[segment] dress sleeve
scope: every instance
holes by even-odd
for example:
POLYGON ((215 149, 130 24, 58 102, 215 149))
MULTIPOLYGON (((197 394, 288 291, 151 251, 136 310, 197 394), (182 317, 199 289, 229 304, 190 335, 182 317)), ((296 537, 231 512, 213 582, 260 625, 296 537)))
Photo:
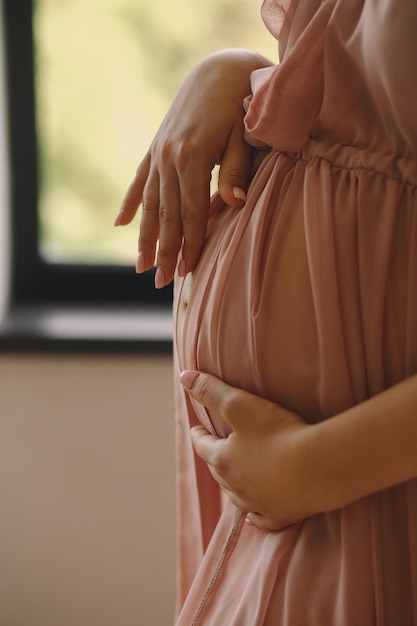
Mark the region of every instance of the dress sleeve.
POLYGON ((252 75, 252 96, 248 105, 245 121, 246 131, 252 143, 259 142, 280 150, 292 152, 298 151, 308 139, 321 107, 324 86, 323 69, 323 52, 326 27, 333 6, 332 2, 317 2, 303 3, 294 0, 287 5, 286 15, 277 14, 271 23, 271 2, 268 2, 268 14, 264 4, 263 13, 271 30, 279 35, 280 52, 283 51, 281 63, 276 66, 255 71, 252 75))

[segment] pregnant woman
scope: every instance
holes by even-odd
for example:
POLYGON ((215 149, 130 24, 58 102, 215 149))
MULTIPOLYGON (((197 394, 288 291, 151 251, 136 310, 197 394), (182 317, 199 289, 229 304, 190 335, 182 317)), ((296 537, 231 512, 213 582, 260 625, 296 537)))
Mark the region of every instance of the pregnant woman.
POLYGON ((266 25, 279 40, 281 63, 276 65, 254 53, 238 50, 220 52, 202 61, 187 78, 162 125, 129 190, 116 223, 129 224, 142 200, 144 204, 137 268, 140 273, 153 266, 158 238, 156 286, 169 284, 176 269, 174 308, 176 324, 175 341, 179 561, 177 626, 410 626, 417 623, 417 3, 413 0, 265 0, 262 10, 266 25), (220 163, 219 191, 208 205, 209 175, 215 163, 220 163))

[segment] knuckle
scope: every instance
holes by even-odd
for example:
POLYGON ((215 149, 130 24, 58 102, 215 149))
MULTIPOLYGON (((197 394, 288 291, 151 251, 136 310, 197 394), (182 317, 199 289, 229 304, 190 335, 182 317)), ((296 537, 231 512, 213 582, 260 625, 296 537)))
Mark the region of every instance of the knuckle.
POLYGON ((234 414, 239 410, 239 393, 233 389, 230 389, 228 393, 221 397, 221 406, 223 414, 227 416, 234 414))
POLYGON ((188 166, 193 158, 194 150, 193 143, 188 140, 182 140, 177 149, 176 156, 176 162, 179 168, 182 169, 188 167, 188 166))
POLYGON ((164 139, 166 140, 162 141, 159 147, 159 151, 161 160, 165 163, 171 159, 172 151, 172 144, 170 140, 168 139, 164 139))
POLYGON ((187 226, 195 223, 196 221, 196 217, 197 217, 195 212, 192 208, 187 205, 185 206, 181 206, 181 220, 183 224, 187 226))
POLYGON ((145 217, 151 215, 155 210, 155 206, 153 202, 148 198, 144 198, 142 202, 142 213, 143 217, 145 217))
POLYGON ((155 188, 152 180, 148 180, 146 184, 143 192, 142 203, 142 214, 148 215, 157 211, 158 206, 159 202, 159 190, 155 188))
POLYGON ((210 397, 210 387, 209 380, 204 378, 204 379, 199 381, 199 399, 201 403, 205 406, 209 403, 210 397))
POLYGON ((177 258, 181 245, 181 241, 179 237, 173 234, 169 237, 165 237, 159 240, 159 246, 157 254, 157 261, 159 266, 163 267, 167 270, 175 267, 177 258))
POLYGON ((158 253, 157 264, 165 270, 167 271, 171 269, 173 265, 175 265, 174 261, 178 253, 177 247, 173 244, 171 245, 165 245, 165 247, 159 247, 158 253))
POLYGON ((223 453, 222 446, 218 446, 218 448, 214 453, 213 451, 213 456, 211 462, 212 466, 214 467, 216 471, 223 480, 224 481, 227 477, 227 470, 228 468, 225 457, 223 453))
POLYGON ((180 222, 179 216, 174 213, 171 209, 162 204, 159 207, 159 218, 160 222, 167 226, 178 226, 180 222))
POLYGON ((245 172, 242 171, 242 169, 235 167, 237 168, 228 168, 227 171, 223 172, 223 177, 225 176, 230 179, 231 179, 236 183, 241 185, 242 186, 246 184, 246 177, 247 179, 245 172))
POLYGON ((173 257, 176 258, 179 252, 181 241, 180 237, 175 234, 177 233, 171 233, 170 237, 165 237, 159 240, 158 258, 158 262, 170 265, 173 261, 173 257))

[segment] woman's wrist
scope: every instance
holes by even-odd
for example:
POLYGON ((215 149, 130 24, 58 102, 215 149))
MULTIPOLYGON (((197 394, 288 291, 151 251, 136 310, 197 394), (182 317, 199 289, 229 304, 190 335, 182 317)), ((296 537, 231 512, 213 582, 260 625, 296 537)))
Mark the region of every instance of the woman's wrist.
POLYGON ((250 77, 253 71, 273 65, 273 63, 261 54, 247 49, 233 48, 215 52, 202 59, 194 68, 189 76, 193 78, 201 76, 206 86, 210 86, 211 81, 216 82, 225 78, 233 82, 233 87, 236 91, 236 97, 239 98, 248 94, 250 85, 250 77))
POLYGON ((306 497, 309 507, 316 513, 327 511, 343 507, 360 498, 416 477, 417 473, 417 376, 413 376, 399 384, 351 408, 336 416, 305 428, 301 433, 298 450, 300 473, 306 477, 306 497))

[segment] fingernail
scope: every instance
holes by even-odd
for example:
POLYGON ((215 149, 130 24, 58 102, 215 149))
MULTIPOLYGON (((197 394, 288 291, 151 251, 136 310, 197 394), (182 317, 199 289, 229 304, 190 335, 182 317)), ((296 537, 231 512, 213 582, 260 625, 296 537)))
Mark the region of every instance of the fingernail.
POLYGON ((246 194, 244 190, 238 187, 233 187, 233 194, 235 198, 244 201, 246 201, 246 194))
POLYGON ((184 370, 180 375, 180 381, 183 386, 187 389, 192 389, 193 386, 195 382, 199 375, 199 372, 187 370, 184 370))
POLYGON ((122 224, 122 219, 124 215, 124 212, 122 208, 117 215, 114 222, 114 226, 118 226, 122 224))
POLYGON ((186 265, 184 259, 182 258, 179 263, 178 268, 178 273, 179 277, 184 277, 186 274, 186 265))
POLYGON ((165 275, 164 271, 160 268, 157 268, 155 275, 155 285, 156 289, 160 289, 164 287, 166 283, 165 280, 165 275))
POLYGON ((144 272, 145 270, 145 257, 143 253, 141 252, 139 252, 136 262, 136 273, 140 274, 144 272))

